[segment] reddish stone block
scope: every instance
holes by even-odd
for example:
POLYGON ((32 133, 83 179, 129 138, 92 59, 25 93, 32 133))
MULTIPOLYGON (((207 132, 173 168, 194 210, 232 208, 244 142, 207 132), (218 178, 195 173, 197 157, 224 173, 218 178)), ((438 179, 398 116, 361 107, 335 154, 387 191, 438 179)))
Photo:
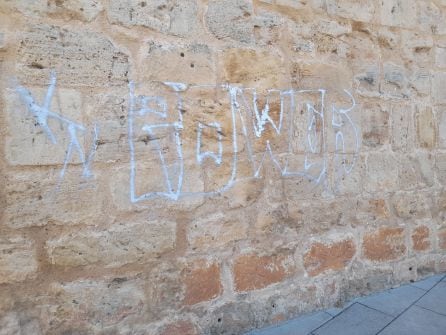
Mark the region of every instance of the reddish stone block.
POLYGON ((222 285, 220 279, 220 266, 214 263, 210 265, 201 265, 195 268, 186 270, 184 274, 184 281, 186 289, 184 300, 184 304, 189 305, 196 304, 203 301, 207 301, 217 297, 222 293, 222 285))
POLYGON ((428 249, 431 245, 430 241, 429 240, 429 234, 430 236, 429 228, 426 226, 418 226, 413 232, 411 238, 412 236, 413 249, 417 251, 424 251, 428 249))
POLYGON ((291 270, 286 265, 286 255, 260 256, 253 254, 247 254, 239 257, 235 262, 233 269, 234 278, 236 291, 247 291, 260 289, 281 281, 285 279, 291 270))
POLYGON ((404 240, 404 228, 380 228, 379 230, 366 234, 363 240, 363 250, 365 258, 375 261, 384 261, 397 259, 403 256, 406 251, 405 241, 404 240))
POLYGON ((310 276, 316 276, 328 270, 342 270, 351 260, 355 254, 356 248, 353 240, 349 239, 327 245, 320 243, 314 243, 309 250, 304 256, 304 265, 306 270, 310 276))

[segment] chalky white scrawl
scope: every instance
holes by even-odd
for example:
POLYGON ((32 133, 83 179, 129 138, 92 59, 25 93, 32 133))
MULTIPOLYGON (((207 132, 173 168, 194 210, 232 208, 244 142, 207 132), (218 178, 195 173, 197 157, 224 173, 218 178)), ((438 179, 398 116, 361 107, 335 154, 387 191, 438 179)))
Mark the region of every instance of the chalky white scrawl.
POLYGON ((88 155, 86 155, 78 139, 79 134, 85 135, 87 129, 82 125, 50 110, 50 108, 56 85, 56 73, 52 70, 50 77, 50 83, 43 104, 39 105, 35 100, 29 90, 19 84, 16 88, 16 91, 19 95, 22 101, 29 111, 34 117, 38 126, 42 127, 50 141, 54 144, 58 143, 54 134, 51 130, 48 124, 48 119, 54 119, 60 122, 68 133, 70 140, 66 152, 62 170, 60 172, 59 186, 63 179, 68 165, 73 155, 73 149, 77 152, 83 166, 83 177, 88 178, 92 176, 90 169, 97 147, 98 131, 97 126, 94 124, 93 133, 93 142, 88 155))

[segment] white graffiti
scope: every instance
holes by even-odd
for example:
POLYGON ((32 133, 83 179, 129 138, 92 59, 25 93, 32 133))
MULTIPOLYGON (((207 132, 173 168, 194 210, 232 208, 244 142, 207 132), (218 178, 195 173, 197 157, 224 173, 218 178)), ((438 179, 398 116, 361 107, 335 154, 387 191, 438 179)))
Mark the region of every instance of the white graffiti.
POLYGON ((61 125, 65 126, 70 140, 66 152, 62 168, 60 172, 59 183, 63 180, 68 166, 73 156, 73 150, 76 151, 81 161, 83 168, 82 176, 89 179, 92 175, 90 168, 97 148, 98 132, 97 126, 94 124, 93 135, 93 142, 88 155, 86 155, 78 139, 79 133, 84 135, 87 129, 82 125, 63 116, 51 111, 50 108, 56 85, 56 76, 55 72, 51 72, 50 81, 43 105, 38 105, 29 90, 19 84, 16 88, 16 91, 29 112, 34 116, 37 124, 43 129, 50 141, 54 144, 58 144, 56 137, 50 128, 48 123, 49 119, 57 120, 61 125))
MULTIPOLYGON (((263 168, 268 157, 283 177, 296 177, 303 178, 315 184, 321 184, 326 182, 328 163, 325 105, 326 90, 267 90, 264 106, 260 106, 256 88, 244 88, 227 84, 218 86, 206 85, 188 85, 181 83, 162 83, 174 90, 170 93, 168 89, 161 95, 138 95, 135 91, 136 83, 130 83, 129 140, 131 159, 130 195, 132 203, 163 196, 172 200, 195 195, 213 195, 222 193, 241 180, 261 177, 263 168), (226 91, 230 106, 226 115, 230 122, 224 122, 217 120, 207 121, 195 120, 196 134, 195 163, 201 166, 208 157, 215 163, 211 170, 219 171, 225 163, 231 165, 230 171, 224 170, 228 177, 227 181, 210 190, 198 191, 184 189, 184 181, 188 180, 183 151, 187 141, 183 137, 190 133, 185 127, 185 121, 182 114, 184 102, 187 92, 205 88, 226 91), (159 185, 138 195, 135 188, 140 184, 137 180, 135 145, 139 137, 136 133, 142 130, 150 135, 151 148, 146 152, 148 160, 153 156, 152 151, 157 152, 159 167, 163 171, 164 187, 157 189, 159 185), (240 177, 238 166, 241 159, 240 144, 243 144, 245 159, 251 166, 252 173, 240 177), (215 150, 203 150, 204 143, 203 136, 204 130, 214 134, 215 150), (302 125, 296 122, 295 115, 299 104, 303 107, 301 121, 305 120, 306 126, 300 130, 295 128, 302 125), (275 135, 288 144, 285 149, 275 151, 273 142, 275 135), (266 137, 263 150, 258 151, 258 143, 268 130, 269 125, 274 132, 266 137), (271 116, 271 102, 275 98, 277 117, 271 116), (161 128, 165 130, 170 129, 172 133, 156 134, 151 130, 161 128), (158 120, 141 119, 146 113, 152 113, 158 120), (169 109, 167 98, 172 92, 175 97, 169 109), (295 137, 296 132, 302 139, 302 143, 296 144, 295 137), (298 155, 301 159, 300 165, 293 161, 298 155), (167 156, 176 152, 176 156, 168 161, 167 156), (231 146, 223 145, 224 139, 231 142, 231 146), (154 102, 153 107, 147 107, 147 101, 154 102), (308 96, 313 96, 313 101, 308 100, 308 96), (174 140, 168 140, 168 136, 173 136, 174 140), (224 130, 223 123, 227 125, 224 130)), ((359 133, 350 115, 356 105, 355 99, 349 92, 345 91, 352 104, 347 108, 339 108, 333 105, 331 126, 334 132, 335 154, 335 164, 341 158, 342 173, 336 172, 337 177, 351 173, 355 164, 359 148, 359 133), (350 151, 352 155, 350 162, 345 158, 349 155, 344 138, 353 133, 355 147, 350 151)))
MULTIPOLYGON (((191 85, 173 82, 160 82, 138 83, 130 82, 128 86, 129 91, 128 118, 128 138, 130 157, 130 199, 133 203, 156 198, 166 198, 174 201, 191 196, 209 196, 221 194, 239 182, 263 177, 268 161, 281 177, 314 184, 336 192, 341 179, 352 172, 355 167, 360 147, 359 131, 352 117, 357 103, 352 94, 344 89, 341 98, 335 101, 345 100, 347 106, 341 106, 331 103, 331 108, 326 109, 327 93, 324 89, 303 90, 289 89, 270 89, 261 94, 255 89, 228 84, 216 85, 191 85)), ((73 163, 73 155, 77 153, 82 165, 82 177, 87 178, 92 176, 91 167, 99 142, 99 133, 97 125, 93 125, 91 146, 86 153, 78 139, 87 135, 86 127, 51 110, 51 104, 56 87, 56 75, 53 71, 43 104, 38 104, 28 89, 20 85, 15 88, 22 101, 52 144, 59 144, 58 139, 50 125, 49 120, 57 121, 69 139, 59 177, 59 185, 63 179, 69 164, 73 163)))

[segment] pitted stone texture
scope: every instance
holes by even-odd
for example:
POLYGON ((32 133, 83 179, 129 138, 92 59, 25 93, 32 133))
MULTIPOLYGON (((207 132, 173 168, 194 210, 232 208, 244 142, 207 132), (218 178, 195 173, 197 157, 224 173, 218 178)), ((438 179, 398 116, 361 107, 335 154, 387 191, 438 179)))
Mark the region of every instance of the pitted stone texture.
POLYGON ((310 276, 316 276, 326 271, 331 270, 339 271, 345 268, 352 259, 356 252, 356 248, 353 239, 330 243, 326 245, 322 243, 316 243, 312 244, 311 248, 304 256, 304 265, 310 276))
POLYGON ((235 41, 243 43, 251 43, 254 39, 254 25, 252 21, 253 11, 251 0, 209 0, 205 21, 208 28, 215 37, 223 40, 228 38, 235 41))
POLYGON ((0 284, 23 281, 29 278, 35 277, 38 269, 38 265, 36 257, 36 251, 33 242, 18 236, 14 237, 4 237, 0 238, 0 284))
MULTIPOLYGON (((66 159, 67 149, 72 139, 68 127, 66 123, 62 124, 59 120, 52 118, 48 119, 47 124, 51 132, 54 136, 56 143, 52 143, 47 134, 37 122, 38 118, 29 111, 23 101, 19 98, 18 93, 14 92, 5 96, 6 104, 6 110, 10 132, 10 136, 6 137, 6 157, 10 165, 62 165, 66 159)), ((82 97, 79 91, 68 89, 56 89, 49 110, 57 114, 78 124, 82 124, 82 97)), ((89 129, 84 131, 76 130, 76 137, 85 152, 89 152, 88 142, 91 141, 89 129)), ((28 88, 35 101, 39 106, 43 106, 45 97, 47 90, 39 88, 28 88)), ((80 163, 82 159, 76 151, 73 151, 73 155, 70 159, 69 163, 80 163)))
POLYGON ((366 0, 362 0, 358 1, 354 0, 327 0, 328 13, 332 15, 336 15, 340 17, 351 19, 357 21, 367 22, 371 22, 375 15, 376 10, 375 6, 375 2, 366 0))
POLYGON ((214 84, 216 81, 215 58, 213 50, 209 46, 202 44, 176 45, 153 41, 149 41, 142 50, 142 56, 139 62, 141 70, 137 77, 142 81, 146 81, 179 82, 187 84, 214 84), (170 64, 166 68, 165 64, 170 64))
POLYGON ((89 22, 95 19, 99 13, 103 10, 101 0, 66 0, 62 1, 54 0, 38 0, 30 2, 26 0, 7 0, 1 3, 6 8, 19 11, 28 17, 41 17, 50 16, 61 17, 69 19, 76 19, 89 22))
POLYGON ((160 222, 153 222, 140 218, 134 223, 130 217, 130 222, 117 222, 110 228, 106 230, 90 230, 78 231, 47 242, 46 246, 51 263, 62 267, 96 264, 104 264, 105 267, 111 268, 133 263, 144 263, 154 259, 160 254, 173 250, 175 244, 176 230, 176 223, 166 221, 160 222))
POLYGON ((283 280, 290 275, 291 275, 294 267, 289 257, 285 255, 261 256, 254 254, 247 254, 239 257, 235 260, 233 270, 235 286, 236 291, 249 291, 263 288, 283 280))
POLYGON ((222 292, 222 285, 220 279, 220 266, 215 263, 208 264, 204 261, 194 263, 185 270, 183 275, 186 288, 185 291, 184 304, 189 305, 193 305, 205 301, 211 300, 219 296, 222 292))
POLYGON ((248 222, 234 218, 227 217, 225 214, 220 212, 212 215, 206 218, 200 218, 191 222, 190 223, 188 229, 188 240, 192 250, 197 251, 211 250, 217 248, 227 247, 231 242, 247 238, 248 228, 248 222))
POLYGON ((248 88, 255 88, 259 90, 263 90, 274 87, 279 89, 289 85, 289 78, 284 65, 284 61, 283 57, 280 53, 267 50, 239 49, 234 48, 226 50, 220 57, 224 70, 222 76, 224 81, 236 84, 240 84, 248 88))
POLYGON ((115 326, 127 322, 131 322, 143 314, 145 303, 145 294, 143 290, 143 283, 138 279, 122 277, 102 280, 97 281, 93 280, 81 280, 70 282, 51 284, 51 290, 52 302, 55 306, 48 305, 48 313, 52 324, 56 325, 68 322, 72 328, 90 327, 98 331, 106 327, 115 326), (61 310, 65 312, 60 313, 61 310))
POLYGON ((406 252, 404 229, 402 228, 380 228, 379 230, 365 234, 363 241, 363 251, 365 258, 374 261, 387 261, 397 259, 403 257, 406 252))
POLYGON ((98 224, 107 220, 108 215, 101 212, 102 200, 106 195, 101 193, 103 189, 90 184, 91 180, 84 180, 80 169, 70 166, 63 180, 60 180, 60 171, 41 171, 37 170, 25 172, 7 173, 8 182, 5 186, 5 193, 6 204, 4 212, 5 224, 14 228, 19 228, 37 226, 43 226, 49 224, 98 224))
POLYGON ((141 26, 149 28, 159 32, 182 36, 190 36, 197 32, 198 28, 198 6, 196 0, 160 0, 150 1, 128 0, 124 1, 118 0, 111 0, 107 11, 109 19, 113 23, 121 24, 128 27, 135 26, 141 26))
POLYGON ((91 31, 81 29, 75 30, 41 24, 43 25, 34 25, 22 35, 18 55, 18 63, 17 70, 21 83, 26 86, 27 84, 44 85, 49 84, 50 70, 54 69, 57 73, 58 85, 67 86, 100 86, 126 85, 129 71, 128 56, 116 48, 104 35, 91 31))

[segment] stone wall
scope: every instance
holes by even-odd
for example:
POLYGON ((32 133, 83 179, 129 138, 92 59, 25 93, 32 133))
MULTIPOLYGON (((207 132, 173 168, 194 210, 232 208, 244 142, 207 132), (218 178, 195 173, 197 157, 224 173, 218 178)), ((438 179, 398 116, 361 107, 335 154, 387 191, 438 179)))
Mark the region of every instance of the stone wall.
POLYGON ((341 303, 354 296, 390 287, 446 269, 446 193, 443 187, 446 177, 446 0, 349 0, 0 0, 1 135, 0 184, 0 334, 146 334, 151 335, 238 334, 301 314, 341 303))

